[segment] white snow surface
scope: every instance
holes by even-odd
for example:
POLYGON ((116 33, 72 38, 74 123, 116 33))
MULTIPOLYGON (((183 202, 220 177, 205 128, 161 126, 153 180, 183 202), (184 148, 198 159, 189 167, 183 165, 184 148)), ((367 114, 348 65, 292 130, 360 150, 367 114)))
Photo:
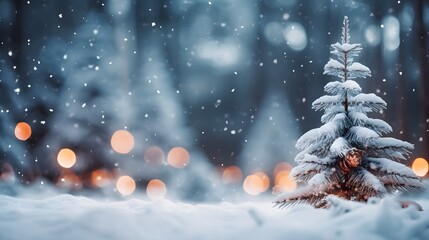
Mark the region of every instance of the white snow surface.
MULTIPOLYGON (((336 198, 332 198, 333 207, 329 209, 315 209, 306 205, 298 205, 292 208, 282 209, 273 208, 272 201, 273 197, 259 197, 249 202, 231 203, 189 204, 166 200, 156 201, 147 201, 136 199, 117 201, 98 200, 70 195, 58 195, 46 198, 40 197, 13 197, 0 195, 0 239, 6 240, 25 239, 39 240, 62 239, 92 239, 234 239, 394 239, 426 239, 429 234, 429 215, 427 211, 419 212, 413 206, 406 209, 401 209, 397 199, 386 198, 381 201, 374 199, 367 204, 349 202, 336 198)), ((425 210, 429 208, 429 201, 426 197, 418 200, 425 210)))

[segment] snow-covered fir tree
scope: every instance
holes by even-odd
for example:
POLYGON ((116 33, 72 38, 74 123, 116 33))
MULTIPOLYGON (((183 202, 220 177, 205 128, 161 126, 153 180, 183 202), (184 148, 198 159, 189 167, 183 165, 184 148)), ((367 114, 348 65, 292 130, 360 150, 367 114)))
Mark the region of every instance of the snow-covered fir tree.
POLYGON ((306 133, 298 139, 296 147, 302 151, 296 156, 295 160, 298 164, 291 172, 291 176, 297 181, 307 185, 293 192, 280 195, 275 202, 277 206, 283 207, 301 203, 306 203, 318 207, 326 207, 328 203, 326 199, 327 195, 335 195, 350 200, 365 202, 371 197, 383 197, 386 193, 413 191, 425 188, 411 169, 398 162, 406 159, 414 147, 410 143, 389 137, 384 137, 380 135, 392 132, 391 126, 382 120, 370 118, 366 115, 370 112, 378 112, 386 107, 386 102, 379 97, 372 93, 368 94, 362 93, 362 89, 353 79, 371 77, 371 70, 360 63, 354 61, 362 49, 360 44, 351 44, 347 16, 343 20, 342 42, 333 44, 331 53, 338 59, 330 59, 324 68, 324 74, 338 77, 341 81, 334 81, 325 85, 324 89, 328 94, 314 101, 312 105, 314 110, 325 110, 321 120, 323 125, 306 133))

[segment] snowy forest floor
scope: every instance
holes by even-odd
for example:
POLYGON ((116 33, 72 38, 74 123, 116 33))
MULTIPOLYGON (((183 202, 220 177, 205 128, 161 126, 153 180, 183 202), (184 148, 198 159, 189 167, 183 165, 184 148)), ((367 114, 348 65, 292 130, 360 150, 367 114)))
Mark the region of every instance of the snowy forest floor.
POLYGON ((271 198, 262 197, 256 201, 250 201, 238 203, 212 203, 190 204, 166 200, 146 201, 135 198, 121 201, 109 201, 65 194, 48 197, 35 197, 38 195, 10 196, 0 195, 0 240, 25 239, 286 239, 426 239, 429 235, 429 194, 426 193, 413 200, 419 202, 426 211, 420 212, 414 206, 403 210, 396 199, 391 197, 365 204, 349 202, 333 198, 335 207, 328 210, 302 205, 280 210, 272 207, 271 198))

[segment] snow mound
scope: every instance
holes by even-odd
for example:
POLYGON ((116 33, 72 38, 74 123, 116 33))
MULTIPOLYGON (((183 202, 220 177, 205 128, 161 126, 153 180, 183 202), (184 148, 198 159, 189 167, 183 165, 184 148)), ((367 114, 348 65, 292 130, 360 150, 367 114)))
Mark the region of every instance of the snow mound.
POLYGON ((0 217, 0 239, 128 239, 267 239, 345 239, 425 239, 429 234, 429 213, 417 211, 414 207, 401 209, 397 201, 391 198, 373 201, 368 204, 353 203, 336 198, 329 198, 332 206, 330 210, 316 209, 305 205, 297 206, 293 208, 280 210, 272 207, 270 201, 236 203, 199 204, 195 205, 173 202, 166 200, 150 202, 134 199, 123 201, 104 201, 69 195, 60 195, 43 199, 34 199, 0 196, 0 208, 2 213, 0 217))

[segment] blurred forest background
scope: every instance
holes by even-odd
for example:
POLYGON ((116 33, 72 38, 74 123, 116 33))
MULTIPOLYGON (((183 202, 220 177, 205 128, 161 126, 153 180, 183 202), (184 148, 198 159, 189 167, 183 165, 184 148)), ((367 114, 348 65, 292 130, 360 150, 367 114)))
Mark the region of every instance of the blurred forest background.
POLYGON ((275 178, 280 171, 288 171, 293 162, 296 151, 294 146, 298 137, 308 130, 319 126, 322 113, 311 110, 311 103, 323 94, 323 86, 333 79, 323 75, 323 67, 330 57, 330 44, 340 41, 342 20, 346 14, 350 20, 352 43, 362 43, 363 49, 358 61, 371 68, 372 78, 358 80, 364 92, 377 94, 389 104, 386 111, 372 115, 393 125, 394 137, 416 144, 411 159, 429 157, 429 62, 428 58, 429 2, 422 0, 396 1, 282 0, 107 0, 102 1, 70 0, 0 0, 0 173, 3 179, 13 174, 17 181, 27 184, 41 178, 70 189, 101 188, 100 179, 112 179, 125 174, 130 176, 141 186, 147 186, 151 179, 161 179, 169 189, 178 189, 176 196, 194 199, 212 198, 226 183, 241 189, 241 182, 251 173, 272 181, 267 185, 273 187, 281 180, 275 178), (71 149, 72 163, 61 163, 60 149, 71 149), (17 127, 18 122, 29 124, 17 127))

